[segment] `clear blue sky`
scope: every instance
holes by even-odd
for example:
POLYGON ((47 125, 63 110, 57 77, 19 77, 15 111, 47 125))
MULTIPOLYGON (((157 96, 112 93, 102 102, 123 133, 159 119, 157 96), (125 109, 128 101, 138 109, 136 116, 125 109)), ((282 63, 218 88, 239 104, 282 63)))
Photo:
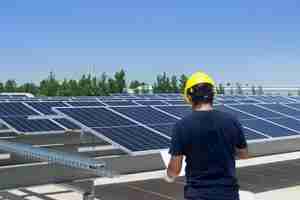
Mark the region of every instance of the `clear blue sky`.
POLYGON ((233 0, 222 1, 180 0, 153 0, 149 1, 133 0, 106 1, 102 0, 53 0, 49 1, 33 0, 9 0, 0 2, 0 80, 15 78, 18 82, 33 81, 38 81, 46 76, 51 69, 55 71, 58 77, 78 78, 81 73, 88 72, 93 65, 97 73, 105 72, 109 74, 123 67, 127 72, 130 79, 136 79, 150 82, 154 79, 155 75, 164 71, 174 74, 191 73, 200 69, 207 71, 211 74, 220 82, 224 81, 259 82, 278 84, 300 84, 300 2, 296 0, 275 1, 271 0, 253 0, 249 1, 233 0))

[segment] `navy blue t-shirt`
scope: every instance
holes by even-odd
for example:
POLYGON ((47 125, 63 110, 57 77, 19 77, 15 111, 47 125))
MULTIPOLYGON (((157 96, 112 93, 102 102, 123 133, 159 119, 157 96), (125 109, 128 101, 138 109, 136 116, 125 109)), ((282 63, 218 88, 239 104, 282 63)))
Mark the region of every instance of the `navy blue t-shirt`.
POLYGON ((186 158, 186 176, 185 197, 186 199, 221 200, 238 200, 239 198, 238 192, 239 188, 236 176, 235 162, 236 148, 242 149, 247 147, 247 145, 242 126, 236 118, 227 113, 215 110, 209 111, 195 111, 191 114, 178 122, 175 126, 174 129, 169 153, 174 156, 179 155, 184 155, 186 158))

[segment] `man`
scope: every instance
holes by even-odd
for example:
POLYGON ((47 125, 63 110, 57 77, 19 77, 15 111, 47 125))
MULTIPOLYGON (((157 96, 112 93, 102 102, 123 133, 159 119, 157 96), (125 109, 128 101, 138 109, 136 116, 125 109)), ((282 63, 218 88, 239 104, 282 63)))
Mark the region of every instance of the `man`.
POLYGON ((197 72, 190 77, 187 82, 184 94, 186 99, 192 106, 193 113, 181 120, 175 125, 169 152, 171 157, 168 167, 166 180, 172 182, 180 173, 182 166, 183 159, 185 156, 186 164, 186 184, 184 192, 185 199, 190 200, 239 200, 239 188, 236 176, 236 171, 235 160, 236 156, 242 159, 247 157, 247 145, 241 124, 236 118, 227 113, 219 111, 213 109, 213 101, 215 93, 215 83, 212 78, 202 72, 197 72))

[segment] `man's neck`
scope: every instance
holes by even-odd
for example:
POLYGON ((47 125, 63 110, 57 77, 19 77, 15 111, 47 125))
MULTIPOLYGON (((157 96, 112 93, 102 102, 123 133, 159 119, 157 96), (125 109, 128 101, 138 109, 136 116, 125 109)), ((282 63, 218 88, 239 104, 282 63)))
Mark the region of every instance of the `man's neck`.
POLYGON ((192 105, 192 110, 195 111, 209 111, 213 110, 213 108, 211 104, 207 103, 203 104, 200 104, 192 105))

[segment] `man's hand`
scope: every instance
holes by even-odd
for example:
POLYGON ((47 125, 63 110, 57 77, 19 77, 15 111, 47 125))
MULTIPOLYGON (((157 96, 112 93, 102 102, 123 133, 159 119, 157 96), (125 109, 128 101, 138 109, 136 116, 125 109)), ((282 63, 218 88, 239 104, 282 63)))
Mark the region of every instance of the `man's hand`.
POLYGON ((178 177, 180 174, 182 167, 183 156, 181 155, 177 156, 172 156, 169 162, 168 168, 167 171, 167 176, 165 178, 166 181, 169 182, 174 182, 176 177, 178 177))
POLYGON ((246 148, 242 148, 244 149, 237 149, 237 157, 240 159, 248 159, 249 158, 248 149, 246 148))

